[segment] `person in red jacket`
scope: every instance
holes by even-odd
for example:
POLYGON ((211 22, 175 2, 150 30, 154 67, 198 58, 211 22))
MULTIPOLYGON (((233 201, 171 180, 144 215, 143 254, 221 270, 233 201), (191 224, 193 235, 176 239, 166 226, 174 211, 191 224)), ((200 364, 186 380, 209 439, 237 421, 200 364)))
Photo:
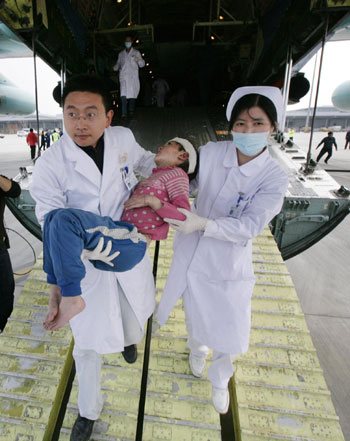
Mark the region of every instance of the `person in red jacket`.
POLYGON ((29 146, 30 146, 31 152, 31 159, 33 160, 35 157, 36 146, 38 143, 38 138, 36 134, 34 132, 32 128, 30 128, 30 131, 27 136, 26 141, 29 146))

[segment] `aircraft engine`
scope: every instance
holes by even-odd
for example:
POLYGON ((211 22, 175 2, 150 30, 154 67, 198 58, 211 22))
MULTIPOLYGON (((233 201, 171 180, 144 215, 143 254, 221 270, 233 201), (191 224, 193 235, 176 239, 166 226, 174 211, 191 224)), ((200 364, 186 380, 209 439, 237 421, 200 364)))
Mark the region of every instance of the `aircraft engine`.
POLYGON ((349 111, 350 111, 350 81, 347 81, 343 83, 336 87, 331 97, 333 105, 340 110, 349 111))

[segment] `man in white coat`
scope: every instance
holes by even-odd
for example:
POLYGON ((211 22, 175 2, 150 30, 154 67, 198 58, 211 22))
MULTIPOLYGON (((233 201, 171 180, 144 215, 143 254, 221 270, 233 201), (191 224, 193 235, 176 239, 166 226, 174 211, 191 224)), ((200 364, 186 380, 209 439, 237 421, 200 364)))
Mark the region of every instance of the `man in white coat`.
POLYGON ((139 68, 145 67, 145 63, 139 51, 132 47, 133 39, 129 34, 125 39, 125 49, 119 53, 117 62, 112 69, 119 72, 120 92, 122 107, 122 117, 127 117, 127 105, 129 99, 129 115, 132 116, 135 108, 135 103, 139 93, 140 88, 139 73, 139 68))
POLYGON ((208 377, 212 384, 212 399, 215 409, 221 413, 226 413, 229 405, 228 382, 233 373, 233 361, 235 356, 248 350, 251 318, 251 297, 255 281, 252 263, 252 240, 280 210, 288 183, 287 175, 269 154, 267 146, 269 136, 277 124, 283 105, 281 93, 276 87, 242 87, 233 93, 227 108, 227 117, 233 130, 233 141, 211 142, 200 149, 200 164, 196 182, 198 194, 191 211, 180 209, 188 218, 183 222, 167 219, 180 233, 175 236, 173 260, 158 311, 158 319, 161 325, 165 323, 170 312, 179 298, 183 297, 190 353, 189 362, 193 376, 202 377, 209 348, 213 348, 213 360, 208 370, 208 377))
MULTIPOLYGON (((102 79, 86 75, 78 75, 66 83, 63 93, 63 110, 65 133, 35 164, 31 193, 36 202, 36 215, 42 226, 45 214, 55 209, 68 207, 81 209, 119 220, 123 210, 123 204, 129 197, 134 181, 134 169, 147 177, 155 166, 153 154, 142 149, 137 143, 131 131, 123 127, 110 127, 113 112, 110 108, 110 98, 102 79)), ((150 260, 147 255, 132 270, 122 273, 99 271, 85 258, 86 275, 82 282, 82 295, 87 307, 70 321, 75 343, 73 353, 79 385, 78 401, 79 415, 72 430, 71 441, 86 441, 90 439, 94 422, 98 418, 103 406, 103 402, 100 387, 101 354, 122 352, 127 362, 134 362, 137 356, 136 345, 142 338, 144 325, 154 309, 154 286, 150 260)), ((52 285, 46 322, 54 322, 60 300, 60 288, 52 285)))

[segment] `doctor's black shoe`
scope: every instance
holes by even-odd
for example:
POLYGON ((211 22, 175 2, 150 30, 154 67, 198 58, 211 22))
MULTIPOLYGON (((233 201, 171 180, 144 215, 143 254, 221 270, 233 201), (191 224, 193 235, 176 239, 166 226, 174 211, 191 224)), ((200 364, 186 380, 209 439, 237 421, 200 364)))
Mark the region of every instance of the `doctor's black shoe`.
POLYGON ((135 362, 137 358, 137 347, 134 343, 134 345, 132 345, 124 347, 124 351, 122 351, 122 354, 126 362, 131 364, 135 362))
POLYGON ((92 433, 93 427, 95 420, 91 420, 86 418, 79 415, 78 416, 73 426, 71 434, 70 441, 89 441, 92 433))

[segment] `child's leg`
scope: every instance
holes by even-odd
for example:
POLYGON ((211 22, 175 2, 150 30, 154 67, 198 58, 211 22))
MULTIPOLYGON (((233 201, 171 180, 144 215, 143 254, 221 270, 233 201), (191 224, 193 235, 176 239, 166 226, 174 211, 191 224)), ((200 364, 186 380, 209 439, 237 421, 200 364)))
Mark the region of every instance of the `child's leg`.
POLYGON ((45 322, 44 325, 45 329, 50 330, 57 330, 64 326, 67 323, 76 315, 83 311, 85 307, 85 302, 81 295, 69 297, 61 297, 61 302, 60 300, 58 312, 53 321, 49 322, 45 322))
POLYGON ((44 269, 48 276, 48 282, 53 284, 50 295, 48 314, 44 323, 44 328, 48 330, 55 330, 61 328, 72 318, 85 308, 85 303, 81 296, 80 282, 85 277, 85 267, 80 257, 84 244, 84 232, 78 218, 71 211, 64 209, 58 209, 48 214, 45 219, 43 239, 44 239, 44 269))

